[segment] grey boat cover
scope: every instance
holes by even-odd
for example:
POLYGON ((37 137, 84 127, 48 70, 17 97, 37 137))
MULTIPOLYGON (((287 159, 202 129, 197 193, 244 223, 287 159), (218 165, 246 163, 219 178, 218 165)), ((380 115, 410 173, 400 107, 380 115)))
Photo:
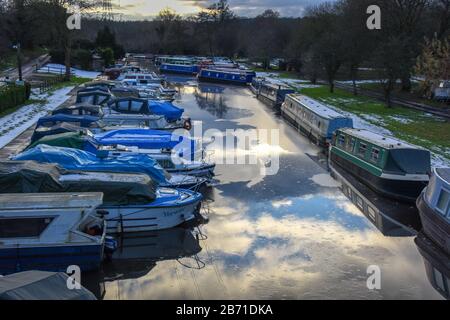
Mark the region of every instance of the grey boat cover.
POLYGON ((27 271, 8 275, 9 276, 0 277, 0 300, 96 300, 96 296, 84 287, 83 288, 70 290, 67 285, 68 274, 60 273, 37 271, 27 271))
POLYGON ((147 204, 156 198, 156 183, 151 178, 144 174, 134 174, 95 172, 90 172, 68 171, 55 164, 38 163, 34 161, 6 161, 0 163, 0 193, 33 193, 56 192, 104 192, 104 205, 130 205, 147 204))

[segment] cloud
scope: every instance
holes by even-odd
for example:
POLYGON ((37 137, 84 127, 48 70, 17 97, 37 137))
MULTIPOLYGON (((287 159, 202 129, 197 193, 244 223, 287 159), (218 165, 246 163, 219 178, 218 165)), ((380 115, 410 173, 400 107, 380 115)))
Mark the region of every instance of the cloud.
MULTIPOLYGON (((217 2, 217 0, 165 0, 150 4, 149 1, 135 0, 123 0, 119 3, 117 0, 113 0, 113 9, 117 12, 139 16, 150 17, 155 16, 163 7, 169 7, 182 14, 186 15, 198 12, 208 7, 217 2)), ((262 13, 267 9, 271 9, 279 12, 281 16, 288 17, 298 17, 303 16, 305 10, 308 6, 315 5, 321 2, 325 2, 325 0, 229 0, 228 2, 231 10, 239 16, 248 17, 254 17, 262 13)))

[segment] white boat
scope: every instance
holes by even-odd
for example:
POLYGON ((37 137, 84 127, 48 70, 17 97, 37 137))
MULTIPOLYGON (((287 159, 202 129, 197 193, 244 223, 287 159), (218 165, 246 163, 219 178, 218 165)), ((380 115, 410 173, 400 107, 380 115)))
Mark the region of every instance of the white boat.
POLYGON ((155 73, 151 72, 147 72, 143 71, 145 72, 126 72, 121 74, 117 79, 117 81, 119 81, 125 85, 134 85, 132 86, 144 85, 152 83, 162 83, 163 79, 156 75, 155 73))
POLYGON ((56 165, 39 163, 32 161, 9 161, 0 163, 0 192, 10 189, 18 193, 26 190, 32 193, 38 193, 45 192, 50 189, 56 192, 103 192, 104 196, 100 215, 104 215, 107 223, 107 229, 108 233, 150 231, 171 228, 193 219, 200 211, 202 195, 196 192, 182 189, 178 190, 157 187, 155 182, 144 174, 67 171, 56 165), (108 214, 104 214, 104 209, 108 214))
POLYGON ((71 190, 84 190, 84 188, 103 191, 105 195, 105 199, 101 208, 108 212, 106 219, 108 233, 122 233, 148 231, 166 229, 174 227, 194 219, 200 211, 202 195, 196 192, 182 189, 158 188, 152 189, 152 182, 147 175, 142 174, 87 172, 80 173, 74 172, 67 174, 61 175, 58 181, 71 190))
POLYGON ((114 146, 100 146, 97 151, 97 156, 101 158, 114 157, 131 153, 143 153, 149 155, 159 163, 163 169, 172 174, 189 175, 199 177, 211 178, 214 177, 215 163, 205 160, 189 161, 168 150, 160 150, 152 149, 144 150, 137 147, 131 147, 119 145, 114 146))
POLYGON ((17 194, 0 194, 0 274, 7 274, 29 270, 56 271, 66 272, 69 265, 77 265, 84 271, 98 269, 103 259, 106 227, 104 220, 96 214, 96 210, 102 203, 103 193, 47 193, 17 194))
POLYGON ((181 119, 169 123, 163 115, 145 114, 126 114, 117 112, 108 108, 103 108, 104 116, 99 120, 101 129, 101 131, 105 131, 116 130, 120 128, 138 128, 147 129, 168 130, 172 130, 190 127, 190 119, 181 119))

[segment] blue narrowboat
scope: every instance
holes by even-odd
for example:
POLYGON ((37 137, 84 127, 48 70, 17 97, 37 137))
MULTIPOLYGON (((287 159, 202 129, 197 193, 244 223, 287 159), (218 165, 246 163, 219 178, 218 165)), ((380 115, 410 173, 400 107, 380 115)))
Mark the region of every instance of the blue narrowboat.
POLYGON ((96 208, 102 204, 103 193, 38 193, 28 194, 16 193, 0 195, 0 274, 8 274, 30 270, 66 272, 69 265, 78 265, 82 271, 86 271, 98 269, 103 259, 106 230, 105 221, 96 215, 96 208))
POLYGON ((282 116, 303 134, 305 135, 315 143, 321 146, 327 146, 331 140, 335 131, 341 128, 353 128, 353 120, 315 100, 300 94, 287 94, 281 109, 282 116))
POLYGON ((256 93, 257 98, 267 104, 271 106, 276 108, 280 108, 285 99, 286 95, 295 93, 295 90, 292 88, 280 83, 273 83, 264 81, 260 83, 258 91, 256 93))
POLYGON ((201 81, 205 81, 214 82, 235 84, 242 85, 246 85, 251 83, 256 74, 254 71, 238 69, 226 68, 216 68, 210 67, 199 70, 201 71, 198 74, 198 79, 201 81))
POLYGON ((166 57, 161 63, 159 67, 161 73, 173 73, 193 75, 197 74, 199 71, 199 66, 196 60, 191 58, 177 57, 166 57))

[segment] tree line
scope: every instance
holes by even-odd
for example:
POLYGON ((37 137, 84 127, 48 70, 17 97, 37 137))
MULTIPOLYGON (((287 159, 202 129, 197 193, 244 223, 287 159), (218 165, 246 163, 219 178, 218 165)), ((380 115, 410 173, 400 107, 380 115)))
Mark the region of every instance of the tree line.
MULTIPOLYGON (((303 17, 295 18, 281 17, 276 10, 267 10, 254 18, 239 17, 230 8, 226 0, 221 0, 195 15, 184 17, 170 9, 164 9, 154 19, 147 21, 104 21, 84 17, 81 30, 68 31, 65 25, 67 6, 76 0, 0 0, 0 11, 2 26, 0 51, 18 39, 27 47, 40 46, 63 48, 67 64, 70 60, 71 50, 90 50, 97 41, 98 33, 107 28, 119 46, 130 52, 144 52, 158 54, 172 54, 222 56, 253 59, 261 62, 264 68, 268 68, 273 58, 283 58, 284 64, 280 67, 298 72, 314 82, 321 78, 329 82, 331 92, 338 74, 344 74, 356 83, 362 68, 374 70, 382 83, 388 102, 396 81, 400 78, 402 90, 411 91, 411 75, 415 72, 426 74, 439 73, 434 77, 449 78, 448 69, 440 72, 429 70, 436 59, 445 64, 448 58, 442 48, 447 48, 450 31, 450 0, 342 0, 327 2, 307 8, 303 17), (370 4, 381 7, 381 30, 368 30, 366 23, 369 16, 366 11, 370 4)), ((101 5, 101 0, 85 0, 81 2, 86 9, 101 5)))

